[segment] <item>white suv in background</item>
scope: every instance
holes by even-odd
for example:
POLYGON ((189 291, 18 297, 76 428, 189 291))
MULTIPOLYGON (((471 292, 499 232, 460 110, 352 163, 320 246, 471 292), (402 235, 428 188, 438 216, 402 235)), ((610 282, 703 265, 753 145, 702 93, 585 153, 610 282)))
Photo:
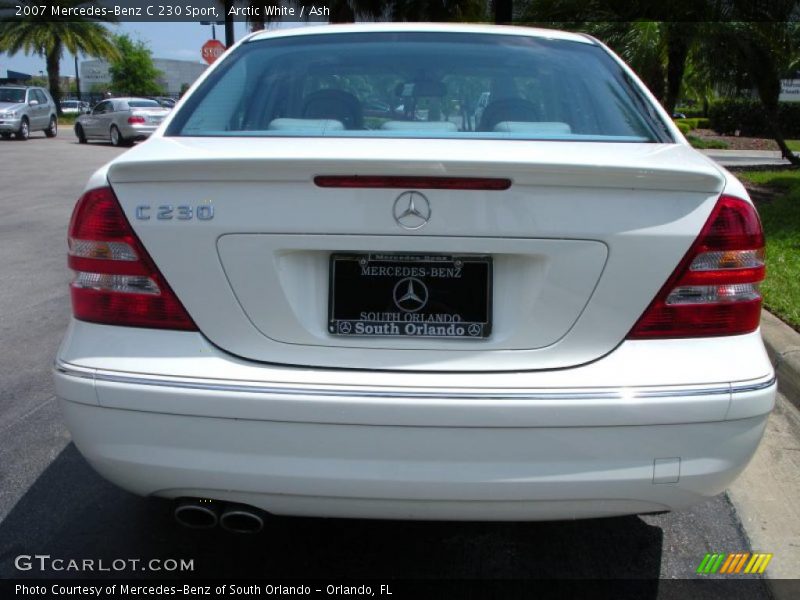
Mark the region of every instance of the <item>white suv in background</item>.
POLYGON ((31 131, 43 130, 47 137, 56 137, 58 130, 58 120, 56 104, 46 89, 39 87, 9 86, 0 86, 0 136, 4 139, 8 139, 13 135, 19 140, 25 141, 29 138, 31 131))

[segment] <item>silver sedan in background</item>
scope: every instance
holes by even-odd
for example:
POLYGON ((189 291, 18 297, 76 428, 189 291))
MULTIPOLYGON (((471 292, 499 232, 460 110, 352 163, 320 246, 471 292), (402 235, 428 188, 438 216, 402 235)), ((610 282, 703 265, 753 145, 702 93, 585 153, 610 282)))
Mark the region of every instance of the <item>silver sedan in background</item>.
POLYGON ((80 116, 75 123, 75 133, 80 143, 85 143, 91 139, 109 141, 115 146, 132 145, 135 141, 147 138, 160 124, 170 109, 164 108, 152 99, 130 97, 108 99, 100 102, 87 114, 80 116))

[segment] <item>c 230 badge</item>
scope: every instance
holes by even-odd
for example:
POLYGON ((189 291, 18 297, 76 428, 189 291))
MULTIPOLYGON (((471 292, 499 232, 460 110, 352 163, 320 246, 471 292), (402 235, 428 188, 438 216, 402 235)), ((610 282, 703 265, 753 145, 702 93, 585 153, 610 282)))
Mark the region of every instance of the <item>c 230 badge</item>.
POLYGON ((152 218, 159 220, 179 220, 186 221, 193 220, 206 221, 214 219, 214 207, 209 201, 195 206, 189 205, 179 205, 175 206, 166 204, 154 206, 143 204, 137 205, 133 214, 137 220, 149 220, 152 218))

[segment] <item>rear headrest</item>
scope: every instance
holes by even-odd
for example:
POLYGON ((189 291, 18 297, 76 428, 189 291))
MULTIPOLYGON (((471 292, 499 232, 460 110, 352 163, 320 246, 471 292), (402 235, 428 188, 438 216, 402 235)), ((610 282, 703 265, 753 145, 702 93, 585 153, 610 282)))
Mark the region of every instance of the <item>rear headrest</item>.
POLYGON ((352 94, 343 90, 335 89, 323 89, 312 93, 304 98, 301 112, 301 116, 305 118, 326 119, 338 120, 343 123, 346 129, 361 129, 363 125, 362 107, 358 99, 352 94))
POLYGON ((381 130, 408 131, 433 132, 454 132, 459 131, 454 123, 447 121, 387 121, 381 125, 381 130))
POLYGON ((345 128, 342 122, 331 119, 307 119, 285 118, 278 118, 271 121, 268 126, 268 130, 289 131, 300 131, 304 133, 317 133, 322 134, 326 132, 337 131, 343 131, 345 128))
POLYGON ((561 134, 571 134, 571 129, 567 123, 559 122, 539 122, 517 121, 503 121, 496 124, 493 129, 494 132, 517 133, 561 134))

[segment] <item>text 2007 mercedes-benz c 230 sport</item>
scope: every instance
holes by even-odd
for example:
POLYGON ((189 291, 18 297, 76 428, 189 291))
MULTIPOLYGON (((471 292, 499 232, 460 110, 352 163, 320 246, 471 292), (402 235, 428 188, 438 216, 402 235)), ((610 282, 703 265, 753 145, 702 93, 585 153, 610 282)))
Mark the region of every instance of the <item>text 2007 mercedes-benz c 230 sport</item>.
POLYGON ((388 23, 255 33, 234 46, 196 83, 149 141, 112 161, 92 176, 68 226, 73 318, 58 355, 55 376, 63 411, 77 447, 98 472, 128 491, 176 499, 176 517, 186 525, 255 531, 266 513, 373 518, 523 520, 608 516, 679 509, 722 491, 745 467, 757 447, 775 398, 775 377, 758 333, 765 244, 759 218, 743 187, 733 176, 691 148, 638 78, 602 44, 587 36, 537 29, 388 23))

